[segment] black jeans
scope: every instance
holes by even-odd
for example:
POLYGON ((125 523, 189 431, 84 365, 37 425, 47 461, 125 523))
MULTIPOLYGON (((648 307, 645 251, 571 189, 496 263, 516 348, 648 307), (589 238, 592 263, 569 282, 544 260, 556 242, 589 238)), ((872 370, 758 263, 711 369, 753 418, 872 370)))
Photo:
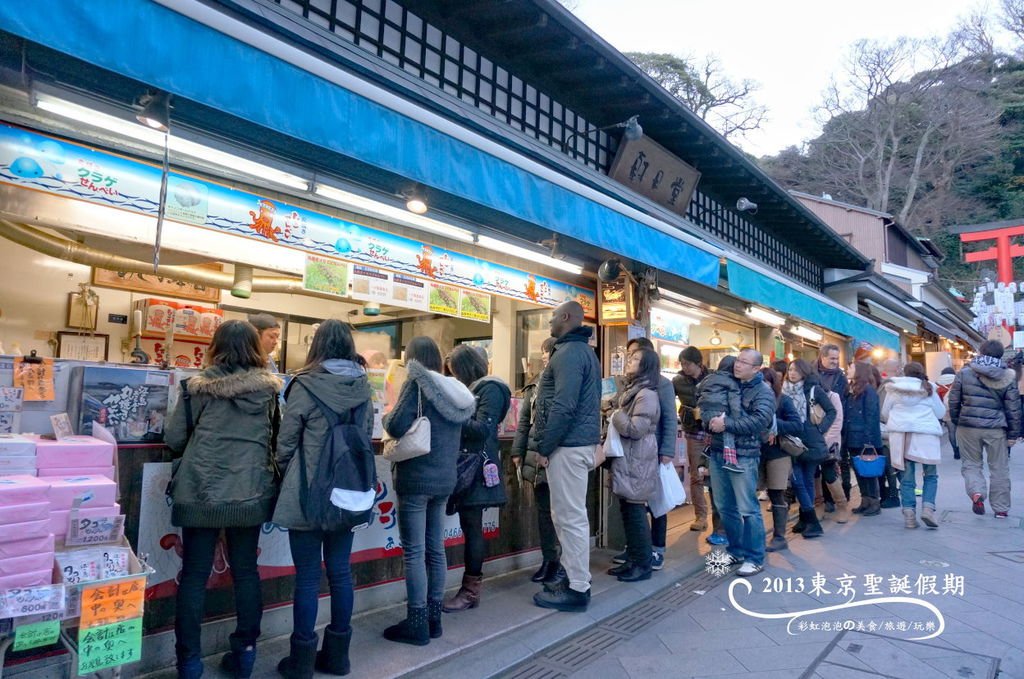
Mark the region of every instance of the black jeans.
MULTIPOLYGON (((182 569, 177 592, 175 625, 176 651, 179 662, 201 656, 201 627, 205 605, 206 586, 213 564, 215 551, 221 528, 182 528, 182 569)), ((259 636, 263 607, 260 581, 257 569, 257 546, 262 526, 223 529, 226 538, 228 561, 231 571, 234 589, 236 614, 236 629, 230 638, 232 649, 254 645, 259 636)))
POLYGON ((650 528, 647 521, 647 511, 645 505, 637 503, 632 503, 620 498, 619 503, 624 526, 624 531, 627 544, 627 552, 629 561, 637 565, 649 568, 652 560, 652 548, 650 536, 650 528))
POLYGON ((543 561, 558 561, 560 554, 560 546, 552 518, 550 504, 550 486, 546 483, 534 484, 534 496, 536 501, 539 537, 543 561))
POLYGON ((652 547, 663 554, 666 546, 667 530, 667 524, 668 514, 663 515, 655 518, 648 507, 648 513, 651 514, 651 539, 652 547))
POLYGON ((349 630, 354 601, 350 561, 353 538, 352 531, 335 531, 331 532, 290 530, 288 534, 291 554, 296 569, 293 602, 293 634, 296 639, 308 641, 315 639, 315 627, 317 618, 319 593, 322 574, 321 561, 325 564, 329 584, 331 612, 331 630, 340 633, 349 630))
POLYGON ((486 552, 486 546, 483 533, 483 525, 482 520, 483 508, 467 508, 459 511, 459 519, 464 538, 464 552, 465 574, 471 576, 482 576, 482 567, 486 552))

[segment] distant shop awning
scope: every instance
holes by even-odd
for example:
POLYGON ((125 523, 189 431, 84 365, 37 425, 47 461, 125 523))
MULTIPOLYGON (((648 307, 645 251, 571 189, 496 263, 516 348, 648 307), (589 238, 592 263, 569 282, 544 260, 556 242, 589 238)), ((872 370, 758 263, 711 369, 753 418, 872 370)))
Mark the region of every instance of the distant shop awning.
POLYGON ((727 265, 729 288, 732 294, 749 301, 782 311, 808 323, 819 325, 858 341, 899 351, 899 337, 896 333, 866 320, 854 312, 822 301, 808 293, 764 275, 751 268, 730 260, 727 265))
POLYGON ((871 315, 877 319, 901 329, 912 334, 916 334, 918 329, 917 322, 891 310, 872 300, 868 299, 864 301, 867 305, 871 315))

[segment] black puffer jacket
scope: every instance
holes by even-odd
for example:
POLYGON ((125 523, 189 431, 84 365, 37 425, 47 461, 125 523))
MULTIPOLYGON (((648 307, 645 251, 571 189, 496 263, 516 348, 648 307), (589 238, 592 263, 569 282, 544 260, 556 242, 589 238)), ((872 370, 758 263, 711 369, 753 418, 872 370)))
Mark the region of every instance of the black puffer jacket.
POLYGON ((803 430, 800 437, 808 449, 798 458, 801 462, 810 463, 820 463, 827 457, 828 449, 824 436, 835 420, 837 415, 836 410, 826 392, 821 386, 817 376, 811 375, 804 380, 803 387, 804 394, 807 404, 807 412, 803 414, 803 430), (824 412, 824 417, 821 423, 816 425, 811 421, 810 414, 812 403, 821 407, 824 412))
POLYGON ((475 407, 475 400, 471 392, 457 380, 429 370, 416 361, 409 361, 408 375, 394 408, 383 420, 384 430, 397 439, 407 432, 417 418, 419 400, 422 395, 422 414, 431 422, 430 453, 395 464, 394 484, 398 495, 448 496, 454 490, 456 479, 456 460, 460 445, 462 426, 472 417, 475 407))
POLYGON ((543 371, 538 387, 533 426, 529 437, 528 450, 534 450, 546 457, 551 455, 556 448, 595 445, 600 442, 601 432, 600 402, 601 394, 601 372, 595 353, 588 343, 593 330, 584 325, 567 333, 557 340, 552 350, 548 368, 543 371))
MULTIPOLYGON (((771 387, 764 383, 763 375, 757 372, 751 381, 740 383, 742 414, 738 416, 727 415, 725 419, 726 430, 736 436, 737 456, 760 456, 761 447, 771 427, 776 405, 775 395, 771 387)), ((723 452, 723 435, 715 432, 712 436, 712 451, 719 453, 723 452)))
POLYGON ((666 377, 659 375, 657 391, 660 409, 657 431, 659 457, 666 458, 674 458, 678 429, 678 421, 675 402, 675 393, 671 381, 666 377))
POLYGON ((785 435, 801 436, 804 427, 793 401, 789 396, 783 394, 778 398, 776 412, 776 437, 774 445, 766 442, 762 445, 762 459, 766 461, 786 457, 790 455, 779 446, 779 438, 785 435))
MULTIPOLYGON (((461 454, 476 454, 483 452, 489 461, 497 465, 500 474, 502 467, 499 454, 498 427, 505 417, 509 408, 511 397, 510 389, 499 377, 487 376, 473 383, 470 388, 476 399, 476 407, 473 417, 462 426, 461 454)), ((479 475, 471 488, 457 498, 452 499, 452 508, 492 507, 504 505, 507 501, 504 480, 496 486, 488 487, 484 485, 482 475, 479 475)))
POLYGON ((707 370, 701 365, 701 372, 699 377, 695 379, 688 376, 681 371, 672 378, 673 387, 680 404, 679 409, 679 415, 682 428, 685 433, 696 435, 702 434, 703 429, 701 421, 696 417, 697 397, 697 386, 707 375, 707 370))
POLYGON ((950 420, 959 427, 1006 430, 1009 438, 1020 436, 1022 415, 1021 402, 1014 371, 1006 366, 1000 359, 986 356, 978 356, 957 375, 947 396, 950 420))

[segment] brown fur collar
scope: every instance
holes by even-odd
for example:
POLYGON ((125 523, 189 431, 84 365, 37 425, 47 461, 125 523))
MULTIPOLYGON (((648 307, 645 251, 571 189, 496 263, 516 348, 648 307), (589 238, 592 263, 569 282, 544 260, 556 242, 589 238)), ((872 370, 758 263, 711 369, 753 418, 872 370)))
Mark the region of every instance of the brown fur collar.
POLYGON ((189 379, 188 386, 189 391, 196 394, 206 394, 216 398, 234 398, 249 393, 261 391, 278 392, 282 385, 281 380, 264 369, 249 369, 230 372, 218 366, 214 366, 189 379))

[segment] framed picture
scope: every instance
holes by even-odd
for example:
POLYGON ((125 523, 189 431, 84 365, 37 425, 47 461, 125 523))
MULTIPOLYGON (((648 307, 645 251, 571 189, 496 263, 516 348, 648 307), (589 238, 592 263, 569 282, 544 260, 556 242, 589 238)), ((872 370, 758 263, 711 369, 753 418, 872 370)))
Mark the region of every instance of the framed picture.
POLYGON ((109 335, 103 334, 82 334, 62 331, 57 333, 57 358, 98 362, 107 360, 109 344, 109 335))
POLYGON ((68 297, 68 303, 66 323, 66 327, 90 330, 95 330, 97 326, 98 310, 98 298, 90 300, 80 292, 69 292, 68 297))

